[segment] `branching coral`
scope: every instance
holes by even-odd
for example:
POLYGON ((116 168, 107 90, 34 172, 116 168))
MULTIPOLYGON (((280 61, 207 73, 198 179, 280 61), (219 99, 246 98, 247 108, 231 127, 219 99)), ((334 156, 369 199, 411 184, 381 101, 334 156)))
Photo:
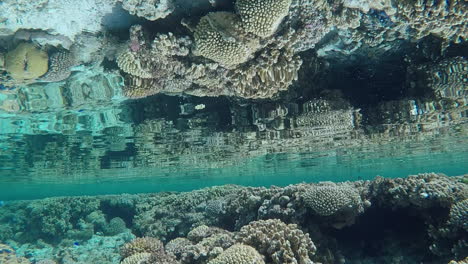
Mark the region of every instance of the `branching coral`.
POLYGON ((315 254, 316 248, 314 244, 307 233, 303 233, 296 224, 286 224, 277 219, 272 219, 270 220, 265 220, 255 221, 241 228, 236 238, 238 242, 250 245, 258 250, 259 253, 263 254, 267 257, 266 262, 272 261, 270 262, 277 264, 293 264, 298 263, 309 264, 313 263, 310 258, 315 254))
POLYGON ((236 9, 242 20, 242 25, 245 30, 258 36, 263 38, 268 37, 275 33, 283 19, 288 13, 291 2, 291 0, 237 0, 235 5, 236 9))
POLYGON ((46 52, 36 47, 32 44, 28 43, 21 43, 13 50, 9 52, 5 55, 5 68, 12 78, 19 81, 26 81, 35 79, 43 75, 47 72, 48 68, 48 56, 46 52))
POLYGON ((223 251, 219 256, 212 260, 207 263, 210 264, 264 264, 263 256, 259 254, 257 250, 253 247, 241 244, 236 244, 223 251))

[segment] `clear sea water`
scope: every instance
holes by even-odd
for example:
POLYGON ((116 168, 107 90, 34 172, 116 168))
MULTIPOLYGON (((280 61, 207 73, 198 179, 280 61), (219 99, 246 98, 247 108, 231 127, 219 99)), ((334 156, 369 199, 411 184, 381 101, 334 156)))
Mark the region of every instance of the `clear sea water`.
MULTIPOLYGON (((301 232, 309 232, 319 247, 317 258, 325 264, 333 264, 436 264, 466 257, 468 253, 466 238, 466 179, 468 172, 468 50, 466 24, 456 22, 468 11, 465 3, 454 1, 420 1, 413 13, 424 17, 414 22, 399 7, 398 16, 392 16, 391 6, 401 2, 413 9, 412 1, 393 1, 386 6, 370 6, 366 1, 327 1, 315 6, 316 1, 292 0, 299 6, 289 7, 271 36, 259 37, 246 32, 227 41, 257 41, 260 48, 234 69, 213 63, 209 53, 202 56, 196 51, 194 28, 200 18, 213 11, 229 11, 244 24, 234 1, 195 1, 175 0, 159 1, 85 0, 81 6, 70 0, 29 1, 25 0, 0 0, 0 264, 17 264, 10 258, 25 257, 26 263, 53 264, 124 264, 119 247, 138 236, 153 236, 165 243, 203 224, 218 226, 233 233, 256 220, 276 218, 287 223, 297 223, 301 232), (305 193, 324 186, 334 186, 359 205, 346 205, 333 214, 321 214, 306 203, 305 193), (258 98, 248 93, 261 78, 274 78, 261 93, 272 91, 297 71, 297 77, 273 96, 258 98), (384 184, 364 185, 379 176, 388 179, 403 178, 420 173, 425 180, 384 184), (259 71, 268 62, 278 68, 260 73, 243 87, 248 70, 259 71), (232 184, 247 187, 295 186, 270 191, 285 192, 278 198, 264 189, 243 188, 232 184), (239 77, 210 88, 214 72, 225 78, 239 77), (135 61, 118 61, 127 51, 135 61), (182 92, 177 90, 187 79, 191 84, 182 92), (321 17, 325 10, 340 19, 321 17), (404 184, 421 184, 411 190, 404 189, 404 184), (226 209, 228 203, 250 205, 226 209), (153 11, 160 1, 169 3, 153 11), (454 30, 437 30, 440 24, 454 30), (147 18, 155 12, 162 17, 147 18), (213 185, 221 187, 196 191, 213 185), (149 62, 152 55, 159 64, 149 62), (38 75, 30 79, 17 76, 38 75), (173 195, 165 192, 188 192, 173 195), (276 53, 276 62, 269 61, 276 53), (156 52, 168 52, 160 57, 156 52)), ((223 36, 235 31, 213 15, 205 20, 223 36)), ((207 264, 203 258, 185 263, 207 264)), ((329 207, 334 202, 324 199, 329 207)))

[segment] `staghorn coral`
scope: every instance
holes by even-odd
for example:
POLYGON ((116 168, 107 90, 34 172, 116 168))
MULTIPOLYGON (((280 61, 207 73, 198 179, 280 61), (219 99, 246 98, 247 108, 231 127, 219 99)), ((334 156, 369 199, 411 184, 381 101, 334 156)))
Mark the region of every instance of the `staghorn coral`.
POLYGON ((276 264, 313 263, 310 258, 315 254, 316 248, 314 244, 307 233, 303 233, 296 224, 286 224, 280 220, 276 219, 272 219, 268 220, 261 220, 252 222, 241 228, 239 232, 236 236, 237 241, 253 247, 257 249, 259 253, 263 254, 267 257, 266 262, 271 262, 276 264))
POLYGON ((194 37, 197 54, 206 58, 210 59, 219 63, 226 68, 232 68, 239 64, 243 63, 250 59, 253 54, 259 47, 259 41, 254 38, 247 38, 242 34, 240 20, 238 16, 232 13, 226 12, 213 12, 201 18, 194 31, 194 37))
POLYGON ((362 211, 362 202, 358 192, 350 186, 338 186, 333 184, 331 185, 317 186, 313 186, 306 191, 302 195, 303 199, 306 205, 310 208, 317 214, 323 216, 330 216, 336 214, 340 212, 349 210, 354 211, 362 211))
POLYGON ((5 56, 5 69, 9 74, 12 78, 18 81, 29 81, 37 78, 43 75, 47 72, 48 68, 48 56, 46 52, 41 50, 30 43, 21 43, 13 50, 8 52, 5 56))
POLYGON ((152 254, 143 252, 144 253, 137 253, 127 257, 123 259, 120 263, 121 264, 142 264, 150 258, 151 255, 152 254))
POLYGON ((240 244, 235 244, 224 251, 216 258, 208 262, 208 264, 264 264, 263 256, 259 254, 257 250, 251 246, 240 244))
POLYGON ((268 37, 274 34, 278 28, 284 17, 288 14, 289 8, 291 4, 291 0, 237 0, 235 4, 236 10, 242 21, 242 26, 245 30, 258 36, 264 38, 268 37))
POLYGON ((66 79, 70 76, 71 72, 71 67, 73 67, 75 63, 73 56, 70 52, 66 51, 59 51, 51 55, 49 59, 49 67, 47 73, 37 81, 44 82, 57 82, 62 81, 66 79))
POLYGON ((174 4, 172 0, 118 0, 122 3, 122 7, 130 13, 130 14, 139 16, 152 21, 165 17, 174 11, 174 4))
POLYGON ((134 255, 138 253, 157 253, 163 251, 164 249, 163 245, 161 241, 155 238, 149 237, 144 237, 140 238, 137 238, 128 243, 124 244, 121 248, 120 250, 122 258, 126 258, 130 256, 134 255))

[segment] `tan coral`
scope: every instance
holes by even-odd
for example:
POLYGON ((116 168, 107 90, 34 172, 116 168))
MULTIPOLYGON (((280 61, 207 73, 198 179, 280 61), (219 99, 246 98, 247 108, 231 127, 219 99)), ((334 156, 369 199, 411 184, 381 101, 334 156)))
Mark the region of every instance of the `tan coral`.
POLYGON ((314 244, 307 233, 303 233, 296 224, 286 224, 278 219, 271 219, 269 220, 261 220, 252 222, 245 226, 243 226, 236 237, 237 241, 251 246, 257 249, 259 253, 263 254, 267 257, 266 262, 270 261, 275 264, 313 263, 310 258, 315 254, 316 248, 314 244))
POLYGON ((235 14, 227 12, 213 12, 201 18, 194 32, 194 36, 197 54, 217 62, 227 68, 232 68, 237 65, 245 62, 250 59, 252 55, 259 47, 259 40, 252 38, 245 38, 242 34, 241 23, 239 18, 235 14))
POLYGON ((37 78, 43 75, 47 72, 48 68, 48 56, 46 52, 38 48, 30 43, 22 43, 17 46, 14 50, 8 52, 5 56, 5 69, 9 74, 13 78, 18 81, 27 80, 32 80, 37 78))
POLYGON ((324 186, 314 186, 308 189, 303 195, 303 199, 306 205, 310 208, 317 214, 323 216, 330 216, 335 214, 341 211, 348 210, 359 210, 362 206, 362 202, 360 197, 357 191, 351 187, 347 186, 326 185, 324 186))
POLYGON ((57 82, 62 81, 66 79, 70 76, 71 72, 71 68, 75 63, 73 56, 70 52, 66 51, 60 51, 51 55, 49 61, 50 66, 46 74, 39 79, 39 81, 46 82, 57 82))
POLYGON ((146 262, 150 257, 152 255, 149 253, 136 253, 136 254, 126 257, 125 259, 120 262, 120 264, 142 264, 146 262))
POLYGON ((143 66, 141 60, 137 57, 135 53, 128 51, 127 51, 120 54, 117 59, 117 63, 120 69, 125 72, 132 75, 142 78, 152 78, 152 73, 147 68, 143 66))
POLYGON ((436 35, 444 39, 444 43, 443 48, 446 48, 450 42, 459 43, 464 40, 468 40, 468 23, 465 22, 468 20, 468 6, 465 1, 460 1, 458 0, 448 1, 415 0, 417 1, 397 1, 397 12, 392 20, 396 21, 401 20, 415 30, 416 32, 413 37, 414 39, 418 40, 430 34, 436 35))
POLYGON ((149 237, 145 237, 141 238, 137 238, 128 243, 124 244, 121 248, 120 250, 121 252, 121 256, 124 258, 134 255, 138 253, 155 253, 159 252, 163 250, 163 245, 161 241, 155 238, 149 237))
POLYGON ((302 65, 302 61, 299 56, 293 55, 292 51, 284 50, 267 50, 260 55, 257 59, 245 67, 237 69, 227 76, 232 81, 234 91, 236 95, 246 98, 269 98, 281 91, 287 90, 287 89, 298 77, 298 71, 302 65))
POLYGON ((264 38, 268 37, 274 34, 278 28, 284 17, 288 14, 289 8, 291 4, 291 0, 237 0, 235 5, 237 12, 240 16, 242 21, 242 25, 245 30, 258 36, 264 38))
POLYGON ((235 244, 224 251, 218 256, 214 259, 208 262, 208 264, 264 264, 263 256, 259 254, 257 250, 251 246, 240 244, 235 244))

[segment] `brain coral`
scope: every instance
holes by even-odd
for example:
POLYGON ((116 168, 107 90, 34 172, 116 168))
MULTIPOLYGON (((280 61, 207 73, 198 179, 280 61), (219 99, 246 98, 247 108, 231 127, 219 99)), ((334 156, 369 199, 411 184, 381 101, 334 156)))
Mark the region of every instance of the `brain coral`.
POLYGON ((316 248, 314 244, 307 233, 303 233, 295 224, 286 224, 278 219, 271 219, 269 220, 265 220, 255 221, 241 228, 236 238, 238 242, 255 247, 259 252, 267 257, 267 263, 282 264, 295 264, 297 263, 312 264, 310 257, 315 254, 316 248))
POLYGON ((5 70, 9 73, 11 77, 17 80, 31 80, 39 77, 45 74, 48 70, 48 56, 46 52, 39 49, 32 44, 28 43, 23 43, 18 45, 15 49, 7 53, 5 57, 5 70))
POLYGON ((342 186, 328 185, 326 186, 315 186, 309 189, 303 194, 303 198, 306 205, 312 209, 319 215, 324 216, 330 216, 335 214, 341 211, 348 210, 359 209, 361 206, 361 199, 359 195, 356 190, 352 188, 347 186, 342 186))
POLYGON ((208 264, 264 264, 263 256, 259 254, 257 250, 253 247, 241 244, 235 244, 226 250, 214 259, 208 262, 208 264))
POLYGON ((236 9, 242 20, 244 29, 248 32, 252 33, 260 37, 267 37, 274 34, 284 17, 288 14, 291 3, 291 0, 238 0, 236 3, 236 9))
POLYGON ((259 41, 255 39, 248 39, 243 37, 240 24, 240 19, 234 14, 227 12, 213 12, 201 18, 194 31, 194 36, 197 54, 217 62, 227 68, 232 68, 237 65, 247 61, 257 49, 259 45, 259 41))

